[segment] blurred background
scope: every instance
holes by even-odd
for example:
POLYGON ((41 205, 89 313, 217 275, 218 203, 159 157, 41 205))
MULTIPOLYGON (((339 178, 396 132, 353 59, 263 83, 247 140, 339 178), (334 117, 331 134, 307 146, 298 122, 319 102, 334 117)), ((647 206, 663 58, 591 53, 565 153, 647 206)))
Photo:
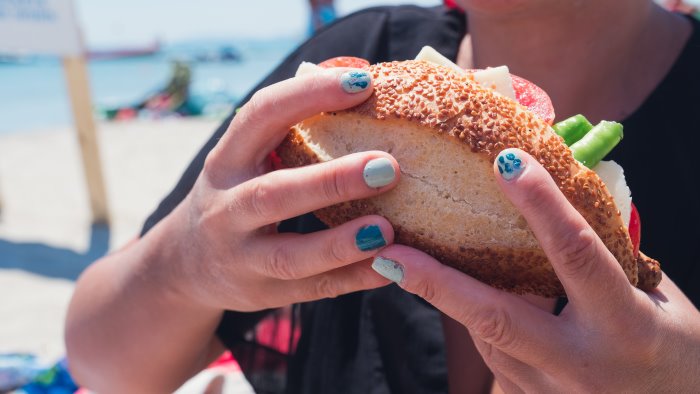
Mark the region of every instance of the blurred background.
MULTIPOLYGON (((146 217, 174 185, 187 164, 236 103, 301 42, 326 23, 360 9, 378 5, 411 4, 430 6, 442 4, 441 0, 267 0, 254 1, 218 0, 181 1, 167 0, 136 1, 74 0, 74 6, 84 45, 91 102, 88 110, 96 120, 96 139, 100 151, 97 165, 102 172, 110 223, 94 225, 81 150, 74 123, 62 61, 57 57, 23 52, 0 53, 0 392, 37 376, 45 382, 59 382, 64 371, 63 321, 76 278, 90 263, 137 236, 146 217)), ((657 0, 664 6, 697 15, 700 1, 657 0)), ((0 0, 0 23, 7 8, 21 3, 16 0, 0 0)), ((234 392, 248 392, 243 381, 234 392)), ((35 386, 26 392, 49 392, 35 386)), ((23 0, 22 5, 42 0, 23 0)), ((203 392, 196 388, 186 392, 203 392)))
MULTIPOLYGON (((155 0, 147 1, 125 0, 120 2, 76 0, 75 4, 90 62, 90 79, 96 113, 101 118, 147 118, 168 116, 167 111, 145 111, 113 113, 118 110, 141 104, 168 84, 174 73, 173 61, 182 61, 191 71, 188 104, 179 109, 176 102, 167 107, 182 114, 220 117, 230 109, 230 105, 243 95, 274 67, 284 56, 309 35, 313 28, 312 3, 319 3, 316 20, 328 21, 356 10, 379 4, 406 3, 406 1, 338 0, 334 2, 334 12, 323 8, 323 1, 295 0, 267 0, 255 2, 216 0, 202 0, 195 3, 180 1, 155 0)), ((0 134, 49 126, 70 125, 71 119, 59 60, 51 57, 6 55, 0 54, 0 134)), ((439 4, 438 0, 420 0, 409 2, 424 5, 439 4)))

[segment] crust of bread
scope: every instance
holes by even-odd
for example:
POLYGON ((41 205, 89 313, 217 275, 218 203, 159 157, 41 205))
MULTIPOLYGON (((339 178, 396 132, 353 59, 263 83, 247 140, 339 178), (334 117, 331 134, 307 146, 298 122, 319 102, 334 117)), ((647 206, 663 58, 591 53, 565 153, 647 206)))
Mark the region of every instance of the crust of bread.
MULTIPOLYGON (((344 111, 320 114, 292 127, 287 138, 277 150, 285 166, 296 167, 333 159, 322 154, 323 147, 315 146, 308 140, 308 135, 333 125, 342 133, 345 122, 354 122, 364 129, 375 127, 400 132, 402 123, 463 147, 465 153, 492 163, 498 153, 505 148, 519 148, 529 153, 545 167, 568 200, 590 224, 620 264, 632 285, 638 283, 638 261, 634 256, 629 235, 611 195, 597 175, 574 159, 569 149, 548 125, 517 103, 475 83, 470 78, 441 66, 419 61, 380 63, 369 67, 373 77, 374 94, 360 105, 344 111)), ((410 223, 397 224, 400 218, 387 215, 389 201, 410 204, 411 190, 403 190, 398 197, 394 191, 366 200, 348 202, 316 211, 316 215, 328 225, 335 226, 357 217, 369 214, 385 215, 394 224, 397 242, 422 249, 439 260, 495 287, 517 293, 529 293, 552 297, 564 295, 564 291, 549 262, 529 229, 525 233, 516 229, 514 239, 526 239, 517 245, 505 243, 491 245, 470 243, 469 239, 445 242, 439 235, 422 233, 410 223), (396 199, 405 196, 406 201, 396 199)), ((490 195, 492 199, 501 199, 505 208, 509 203, 504 195, 490 195)), ((442 204, 442 196, 436 196, 426 204, 442 204)), ((403 173, 408 161, 397 157, 403 173)), ((453 157, 437 157, 433 160, 444 161, 457 159, 453 157)), ((517 221, 517 213, 506 213, 514 217, 505 219, 517 221)), ((508 231, 504 231, 504 239, 509 237, 508 231)), ((456 202, 460 196, 451 196, 456 202)))
POLYGON ((647 256, 639 251, 637 262, 638 268, 638 280, 637 287, 647 292, 652 290, 658 286, 662 279, 662 273, 660 263, 656 260, 647 256))

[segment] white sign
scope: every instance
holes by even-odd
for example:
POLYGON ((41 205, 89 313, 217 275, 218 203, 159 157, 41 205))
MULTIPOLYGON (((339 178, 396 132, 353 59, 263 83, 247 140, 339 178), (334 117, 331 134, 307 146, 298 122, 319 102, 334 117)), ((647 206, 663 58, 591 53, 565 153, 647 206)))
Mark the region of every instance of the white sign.
POLYGON ((0 53, 23 55, 31 54, 72 55, 79 55, 82 51, 82 45, 78 25, 73 6, 72 0, 0 0, 0 53))

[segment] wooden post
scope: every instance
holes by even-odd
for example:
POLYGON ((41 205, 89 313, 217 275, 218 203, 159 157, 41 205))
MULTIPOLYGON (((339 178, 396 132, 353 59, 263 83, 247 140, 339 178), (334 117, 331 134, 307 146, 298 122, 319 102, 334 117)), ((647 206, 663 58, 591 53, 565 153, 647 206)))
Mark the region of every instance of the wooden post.
POLYGON ((81 56, 71 56, 63 58, 63 65, 76 129, 81 151, 84 170, 90 201, 93 223, 109 223, 109 216, 105 185, 102 170, 95 124, 92 109, 87 68, 85 58, 81 56))

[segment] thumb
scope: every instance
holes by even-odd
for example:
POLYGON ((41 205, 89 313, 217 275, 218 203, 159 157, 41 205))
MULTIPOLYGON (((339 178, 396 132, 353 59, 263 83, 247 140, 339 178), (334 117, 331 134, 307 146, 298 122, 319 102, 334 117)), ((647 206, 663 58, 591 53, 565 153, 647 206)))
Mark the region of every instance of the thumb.
POLYGON ((496 158, 494 165, 497 181, 505 195, 522 214, 551 263, 571 302, 575 305, 588 309, 593 316, 601 316, 601 310, 608 310, 613 315, 619 313, 619 305, 628 305, 633 290, 620 265, 582 215, 574 208, 561 191, 547 170, 531 156, 519 149, 504 149, 496 158))

